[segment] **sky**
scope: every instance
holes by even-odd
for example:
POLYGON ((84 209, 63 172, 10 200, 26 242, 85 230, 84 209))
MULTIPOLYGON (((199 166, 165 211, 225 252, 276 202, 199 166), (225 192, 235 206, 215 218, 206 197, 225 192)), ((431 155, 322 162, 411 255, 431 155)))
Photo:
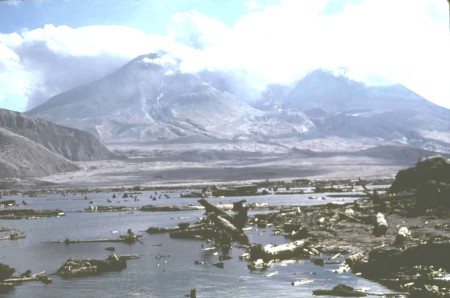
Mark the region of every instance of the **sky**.
POLYGON ((315 69, 321 68, 343 73, 350 78, 371 85, 385 85, 400 83, 438 105, 450 108, 450 54, 449 9, 447 0, 196 0, 36 0, 10 1, 0 1, 0 107, 23 112, 44 102, 52 96, 103 77, 139 55, 155 52, 163 53, 169 62, 178 61, 177 66, 182 72, 218 71, 232 75, 247 89, 248 100, 252 100, 270 83, 291 84, 315 69))

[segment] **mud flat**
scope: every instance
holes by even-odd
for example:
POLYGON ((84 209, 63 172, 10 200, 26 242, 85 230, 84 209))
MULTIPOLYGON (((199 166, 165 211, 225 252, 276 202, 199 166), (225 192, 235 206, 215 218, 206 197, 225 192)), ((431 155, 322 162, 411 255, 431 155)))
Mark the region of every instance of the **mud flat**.
POLYGON ((404 163, 398 164, 390 160, 360 156, 321 156, 315 157, 289 158, 291 157, 271 159, 264 158, 247 161, 234 160, 220 161, 181 161, 177 160, 155 161, 144 158, 137 158, 125 160, 115 160, 84 162, 77 163, 83 170, 33 179, 17 179, 0 183, 3 189, 68 189, 130 187, 138 185, 146 187, 180 187, 188 185, 241 184, 264 180, 281 180, 306 178, 317 179, 335 179, 355 178, 355 172, 360 177, 367 178, 390 177, 399 170, 404 168, 404 163))

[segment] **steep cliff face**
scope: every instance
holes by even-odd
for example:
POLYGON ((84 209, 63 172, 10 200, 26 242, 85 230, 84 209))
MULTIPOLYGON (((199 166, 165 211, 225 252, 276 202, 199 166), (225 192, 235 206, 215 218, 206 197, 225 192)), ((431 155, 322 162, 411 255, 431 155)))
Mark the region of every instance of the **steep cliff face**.
POLYGON ((44 147, 50 151, 72 161, 83 161, 107 159, 116 157, 97 139, 93 135, 86 132, 71 128, 60 126, 37 118, 33 118, 21 113, 0 109, 0 128, 15 134, 26 138, 35 143, 44 147))

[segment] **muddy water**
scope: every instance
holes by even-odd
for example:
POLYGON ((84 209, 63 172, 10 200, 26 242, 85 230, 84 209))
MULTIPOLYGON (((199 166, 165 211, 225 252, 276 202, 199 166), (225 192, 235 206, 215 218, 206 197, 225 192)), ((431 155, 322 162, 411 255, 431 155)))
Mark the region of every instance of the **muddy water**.
MULTIPOLYGON (((144 192, 133 195, 138 197, 139 201, 129 198, 126 202, 121 193, 116 193, 117 198, 112 200, 112 193, 98 193, 59 195, 49 195, 31 198, 19 196, 9 196, 2 199, 16 199, 18 204, 25 199, 30 205, 13 208, 52 209, 57 208, 65 211, 67 215, 56 218, 49 218, 18 220, 0 220, 0 227, 11 228, 27 233, 26 239, 0 241, 0 262, 15 267, 17 274, 31 268, 32 272, 44 271, 52 275, 68 257, 83 258, 104 258, 110 253, 104 249, 109 246, 114 246, 117 254, 132 254, 141 255, 141 259, 128 261, 128 267, 123 271, 104 274, 93 277, 64 280, 53 274, 54 284, 46 285, 39 282, 26 283, 9 292, 5 297, 182 297, 195 287, 199 297, 310 297, 313 289, 333 287, 341 282, 356 288, 369 288, 371 292, 388 292, 385 288, 375 283, 355 276, 350 273, 337 274, 332 272, 339 265, 316 266, 307 260, 277 263, 265 272, 252 272, 247 269, 247 263, 238 259, 243 250, 235 246, 227 252, 209 249, 210 243, 198 241, 170 239, 167 234, 155 235, 144 234, 142 241, 131 245, 119 243, 89 243, 65 245, 44 242, 67 239, 115 238, 129 228, 136 232, 146 230, 149 226, 174 227, 180 222, 193 222, 203 215, 203 211, 163 212, 129 212, 93 213, 79 212, 90 205, 139 206, 150 204, 161 205, 178 205, 197 204, 197 199, 179 198, 179 192, 167 192, 170 198, 161 197, 155 201, 149 199, 155 192, 144 192), (211 264, 219 262, 218 258, 219 254, 228 254, 234 258, 226 261, 223 269, 216 268, 211 264), (309 279, 314 282, 293 287, 291 281, 309 279), (195 260, 204 261, 204 265, 194 265, 195 260), (108 203, 106 199, 111 199, 112 203, 108 203)), ((308 195, 267 196, 245 197, 250 202, 266 202, 272 205, 298 205, 324 203, 332 201, 351 201, 355 198, 328 198, 324 200, 310 200, 308 195)), ((271 229, 258 229, 254 227, 248 233, 251 242, 268 243, 282 243, 286 241, 281 237, 273 237, 271 229)), ((210 200, 214 203, 230 203, 242 198, 219 198, 210 200)))

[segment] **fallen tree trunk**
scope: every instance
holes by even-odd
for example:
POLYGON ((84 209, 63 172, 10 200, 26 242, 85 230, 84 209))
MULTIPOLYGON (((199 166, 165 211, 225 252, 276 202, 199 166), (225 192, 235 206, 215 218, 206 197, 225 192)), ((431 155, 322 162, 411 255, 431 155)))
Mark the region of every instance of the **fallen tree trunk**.
POLYGON ((229 234, 231 236, 232 240, 237 241, 241 243, 248 244, 249 242, 247 235, 240 230, 233 224, 230 221, 223 217, 215 214, 216 213, 212 213, 209 217, 214 224, 219 228, 223 230, 229 234))
POLYGON ((320 296, 330 296, 349 297, 365 297, 368 295, 365 293, 354 289, 354 288, 344 285, 341 284, 331 289, 321 289, 315 290, 313 291, 313 295, 320 296))
POLYGON ((197 200, 201 205, 205 207, 206 212, 213 213, 214 213, 218 216, 220 216, 230 222, 232 221, 232 217, 222 210, 218 208, 204 199, 197 200))
POLYGON ((303 253, 303 250, 306 242, 302 240, 298 240, 290 243, 285 244, 275 245, 269 244, 264 246, 263 250, 265 254, 269 256, 273 259, 285 259, 290 258, 295 256, 299 253, 303 253))
POLYGON ((259 244, 253 245, 250 250, 250 260, 262 259, 267 262, 269 260, 279 259, 281 260, 294 258, 298 257, 302 257, 306 255, 310 256, 309 253, 305 252, 306 243, 303 239, 289 243, 283 244, 278 245, 268 244, 263 247, 259 244))
POLYGON ((188 229, 182 230, 176 229, 176 230, 169 233, 170 238, 183 239, 209 239, 213 238, 215 234, 215 230, 211 228, 196 228, 194 229, 188 229))
POLYGON ((27 277, 21 277, 23 276, 15 277, 13 276, 7 279, 3 280, 3 282, 8 283, 16 284, 24 282, 37 281, 41 281, 47 284, 48 283, 52 283, 53 281, 51 278, 46 275, 44 271, 37 273, 27 277))

